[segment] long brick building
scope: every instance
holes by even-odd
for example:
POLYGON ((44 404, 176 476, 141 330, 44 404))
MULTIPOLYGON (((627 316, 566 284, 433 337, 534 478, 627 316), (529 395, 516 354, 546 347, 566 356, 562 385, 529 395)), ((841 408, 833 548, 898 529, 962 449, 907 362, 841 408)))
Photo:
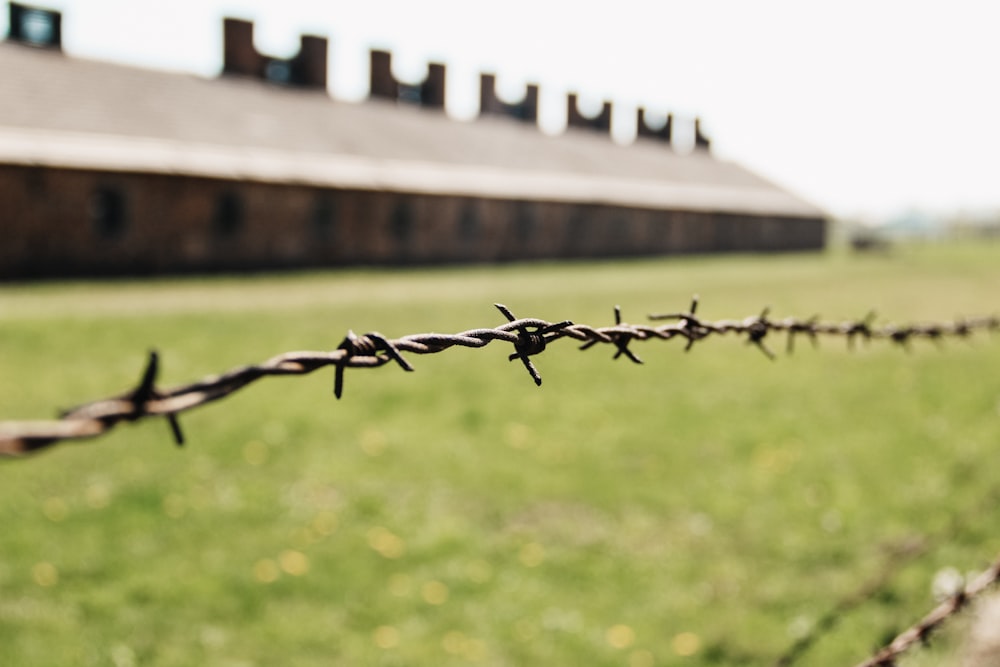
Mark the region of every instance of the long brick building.
POLYGON ((507 261, 529 259, 746 251, 813 250, 824 246, 825 220, 822 211, 738 165, 715 158, 699 129, 693 152, 673 150, 672 121, 652 129, 639 110, 637 141, 625 147, 610 140, 610 103, 594 118, 581 115, 572 94, 567 99, 568 131, 553 138, 537 129, 538 88, 530 85, 521 103, 505 103, 495 95, 492 76, 483 74, 480 118, 462 123, 444 113, 445 68, 431 63, 425 81, 411 86, 393 78, 390 53, 371 51, 371 97, 364 103, 335 102, 327 92, 327 40, 304 35, 297 57, 274 59, 254 50, 252 22, 224 20, 224 67, 217 79, 155 71, 70 57, 61 50, 62 19, 58 13, 10 3, 10 34, 0 49, 0 277, 7 278, 382 264, 507 261))

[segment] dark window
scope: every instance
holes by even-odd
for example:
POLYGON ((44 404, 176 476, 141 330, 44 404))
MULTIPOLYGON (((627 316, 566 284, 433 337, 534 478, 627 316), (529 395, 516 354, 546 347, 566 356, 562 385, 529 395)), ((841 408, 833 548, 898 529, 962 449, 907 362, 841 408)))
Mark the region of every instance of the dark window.
POLYGON ((400 82, 398 85, 398 94, 397 99, 402 102, 415 104, 419 105, 422 101, 422 92, 421 87, 418 83, 417 85, 400 82))
POLYGON ((569 242, 569 246, 579 249, 585 247, 592 242, 591 237, 593 232, 592 217, 592 212, 588 210, 577 208, 571 214, 568 222, 569 242))
POLYGON ((11 2, 9 9, 9 36, 14 40, 37 46, 60 46, 61 40, 61 14, 58 12, 30 7, 11 2))
POLYGON ((242 227, 244 214, 242 201, 236 193, 228 192, 219 196, 216 203, 213 221, 213 231, 218 238, 230 238, 236 235, 242 227))
POLYGON ((311 222, 312 232, 315 238, 320 240, 327 241, 333 238, 335 233, 336 213, 333 199, 327 195, 321 195, 315 202, 312 212, 312 218, 311 222))
MULTIPOLYGON (((627 238, 635 224, 629 216, 622 214, 615 214, 611 219, 607 229, 608 234, 611 238, 618 239, 627 238)), ((657 216, 658 219, 657 224, 662 225, 664 229, 669 229, 669 216, 657 216)))
POLYGON ((469 243, 476 241, 479 236, 479 218, 474 204, 470 202, 464 205, 460 214, 458 226, 458 230, 459 238, 463 241, 469 243))
POLYGON ((271 82, 282 84, 288 84, 292 83, 293 75, 292 63, 290 61, 281 59, 271 59, 266 63, 264 73, 265 79, 271 82))
POLYGON ((44 196, 46 189, 46 182, 44 172, 40 167, 28 170, 25 178, 26 188, 29 194, 36 196, 44 196))
MULTIPOLYGON (((615 213, 605 225, 605 238, 609 247, 614 251, 621 252, 641 243, 637 239, 636 234, 640 224, 634 213, 630 215, 615 213)), ((658 236, 669 237, 669 220, 660 221, 658 236)), ((669 216, 657 216, 663 218, 669 216)))
POLYGON ((390 232, 394 239, 401 243, 405 243, 409 241, 412 234, 413 218, 412 207, 408 201, 403 200, 397 203, 392 213, 390 221, 390 232))
POLYGON ((110 240, 120 238, 124 235, 127 223, 127 215, 125 199, 123 194, 119 189, 111 187, 100 187, 93 193, 90 203, 90 215, 94 231, 98 238, 110 240))
POLYGON ((521 242, 527 242, 535 235, 535 213, 534 206, 528 202, 519 202, 516 207, 515 222, 517 239, 521 242))

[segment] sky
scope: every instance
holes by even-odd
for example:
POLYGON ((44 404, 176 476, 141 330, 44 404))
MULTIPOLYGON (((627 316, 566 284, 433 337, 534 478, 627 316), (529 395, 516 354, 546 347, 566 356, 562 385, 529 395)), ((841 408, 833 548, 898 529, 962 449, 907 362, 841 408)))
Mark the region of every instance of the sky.
POLYGON ((478 72, 496 72, 501 96, 517 100, 528 82, 541 85, 541 130, 555 135, 565 127, 565 93, 578 91, 586 104, 613 101, 613 137, 624 144, 632 139, 636 106, 685 118, 699 117, 716 156, 742 164, 841 218, 878 222, 915 209, 944 214, 1000 210, 1000 4, 985 0, 811 0, 619 0, 601 3, 561 0, 479 2, 472 0, 277 0, 34 0, 30 3, 63 11, 63 48, 72 55, 214 76, 221 68, 221 18, 231 16, 254 20, 257 50, 277 57, 295 54, 301 32, 330 37, 330 93, 337 99, 360 102, 368 93, 368 48, 389 48, 398 79, 422 80, 428 61, 447 64, 447 110, 455 119, 470 120, 478 111, 478 72))

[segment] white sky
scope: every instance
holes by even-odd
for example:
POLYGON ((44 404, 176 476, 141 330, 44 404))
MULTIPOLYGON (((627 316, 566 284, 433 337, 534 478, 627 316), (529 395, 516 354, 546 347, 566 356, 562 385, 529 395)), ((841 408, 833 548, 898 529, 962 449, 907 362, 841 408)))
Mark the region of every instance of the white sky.
POLYGON ((37 0, 31 4, 64 10, 64 48, 75 55, 213 75, 221 68, 221 16, 254 19, 258 50, 278 57, 294 54, 302 31, 331 38, 330 87, 335 98, 358 101, 367 94, 368 47, 391 48, 397 77, 420 80, 430 59, 448 64, 448 110, 456 118, 472 118, 478 110, 478 72, 496 71, 503 96, 518 99, 526 82, 540 83, 542 124, 546 132, 558 132, 564 123, 566 91, 575 90, 592 99, 609 98, 615 103, 614 132, 619 141, 634 134, 634 107, 701 117, 717 156, 739 162, 840 216, 883 217, 915 206, 938 211, 1000 209, 1000 2, 961 0, 812 0, 620 0, 598 3, 564 0, 477 2, 470 0, 280 0, 37 0))

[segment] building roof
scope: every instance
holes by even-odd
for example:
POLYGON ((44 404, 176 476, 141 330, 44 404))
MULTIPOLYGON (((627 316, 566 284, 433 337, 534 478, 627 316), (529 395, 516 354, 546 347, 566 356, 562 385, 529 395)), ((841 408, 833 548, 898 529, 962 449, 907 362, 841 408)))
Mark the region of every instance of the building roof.
POLYGON ((485 116, 473 121, 457 121, 436 110, 379 100, 351 103, 333 100, 325 91, 307 90, 233 76, 209 79, 187 74, 157 71, 71 57, 59 51, 6 42, 0 45, 0 163, 190 175, 373 190, 622 205, 642 207, 812 217, 824 217, 823 211, 736 164, 717 159, 704 150, 681 155, 660 142, 643 138, 626 147, 613 142, 608 135, 573 128, 558 136, 545 135, 534 126, 511 119, 485 116))

